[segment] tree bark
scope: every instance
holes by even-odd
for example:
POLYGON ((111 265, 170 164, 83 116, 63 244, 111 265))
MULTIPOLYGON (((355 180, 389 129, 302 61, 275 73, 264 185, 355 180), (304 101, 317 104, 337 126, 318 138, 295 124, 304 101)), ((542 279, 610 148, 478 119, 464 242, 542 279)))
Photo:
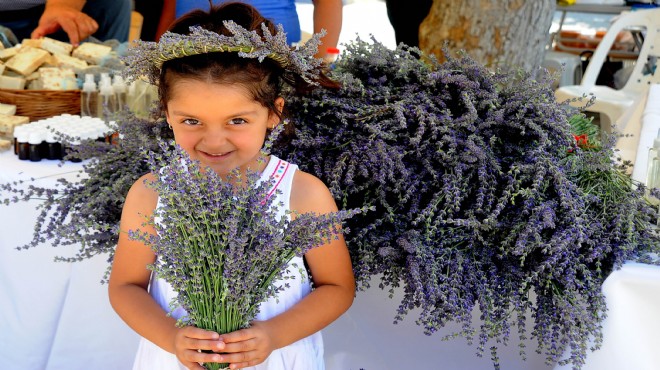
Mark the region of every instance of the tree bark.
POLYGON ((475 60, 489 67, 512 68, 520 68, 533 73, 542 63, 546 47, 550 40, 549 31, 556 8, 556 0, 434 0, 428 15, 420 26, 419 35, 420 49, 427 53, 436 55, 439 60, 444 60, 443 46, 452 54, 459 50, 463 50, 475 60))

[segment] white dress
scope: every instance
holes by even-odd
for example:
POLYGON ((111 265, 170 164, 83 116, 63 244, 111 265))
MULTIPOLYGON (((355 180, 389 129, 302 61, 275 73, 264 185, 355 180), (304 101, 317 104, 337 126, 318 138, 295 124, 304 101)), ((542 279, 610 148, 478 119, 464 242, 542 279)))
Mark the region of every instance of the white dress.
MULTIPOLYGON (((247 368, 251 370, 324 370, 323 353, 323 342, 321 333, 317 332, 290 345, 273 351, 266 361, 256 366, 247 368)), ((273 297, 260 305, 260 309, 256 319, 265 320, 273 317, 287 310, 311 292, 310 281, 303 267, 303 259, 295 256, 289 263, 289 275, 295 275, 295 279, 286 279, 289 287, 280 292, 277 298, 273 297)), ((297 167, 272 155, 261 177, 262 181, 272 176, 276 179, 274 187, 270 192, 275 197, 274 205, 281 201, 283 205, 280 210, 281 217, 288 208, 293 177, 297 167), (277 188, 281 192, 274 192, 277 188)), ((135 360, 133 370, 183 370, 187 369, 178 361, 175 355, 162 349, 146 339, 141 338, 135 360)), ((167 282, 161 279, 154 279, 152 274, 149 291, 154 300, 165 310, 169 310, 169 302, 178 295, 167 282)), ((186 313, 182 308, 178 308, 171 315, 177 319, 186 313)))

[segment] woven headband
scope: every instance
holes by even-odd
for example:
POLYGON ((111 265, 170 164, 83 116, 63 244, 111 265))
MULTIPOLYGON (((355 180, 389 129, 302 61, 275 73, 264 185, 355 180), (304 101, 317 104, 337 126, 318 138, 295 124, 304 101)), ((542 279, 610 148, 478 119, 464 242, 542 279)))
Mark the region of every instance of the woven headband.
POLYGON ((159 79, 162 66, 166 61, 195 55, 218 52, 237 52, 239 56, 246 58, 256 58, 261 62, 266 58, 272 59, 284 69, 284 73, 297 75, 307 82, 313 84, 319 75, 322 60, 315 57, 321 38, 326 32, 317 33, 308 41, 300 47, 290 47, 286 41, 286 35, 281 25, 277 25, 277 32, 272 35, 264 23, 261 26, 263 37, 255 31, 249 31, 232 21, 224 21, 225 26, 233 36, 222 35, 197 26, 190 27, 189 35, 184 35, 167 31, 161 36, 158 42, 138 41, 130 48, 127 56, 123 58, 127 65, 124 71, 125 78, 130 81, 145 77, 152 84, 156 85, 159 79))

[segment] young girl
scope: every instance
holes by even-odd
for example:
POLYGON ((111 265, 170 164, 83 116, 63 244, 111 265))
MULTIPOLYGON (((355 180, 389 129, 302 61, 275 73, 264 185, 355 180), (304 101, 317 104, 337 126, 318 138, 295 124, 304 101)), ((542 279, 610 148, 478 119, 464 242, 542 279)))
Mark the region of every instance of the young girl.
MULTIPOLYGON (((142 337, 133 369, 204 369, 200 364, 213 362, 230 363, 230 368, 279 369, 324 369, 321 330, 350 308, 354 295, 355 283, 345 242, 342 237, 305 254, 314 289, 310 288, 310 281, 295 267, 296 281, 287 280, 289 287, 261 305, 259 314, 249 328, 222 335, 190 326, 180 328, 175 325, 176 319, 185 313, 178 309, 168 316, 170 302, 176 295, 169 284, 152 276, 146 265, 156 262, 157 256, 147 246, 128 237, 128 230, 144 229, 144 215, 152 215, 158 204, 158 195, 144 183, 155 178, 149 173, 134 183, 126 198, 121 219, 121 231, 109 283, 110 300, 117 313, 142 337)), ((273 32, 273 26, 250 6, 234 3, 212 8, 210 12, 194 11, 181 19, 170 28, 174 33, 189 34, 189 26, 196 25, 222 35, 233 37, 224 20, 231 19, 248 30, 257 30, 266 45, 241 37, 242 42, 253 43, 256 51, 263 47, 270 48, 266 58, 250 58, 233 51, 208 52, 204 45, 199 45, 197 55, 180 56, 174 49, 163 57, 164 61, 153 61, 152 78, 158 80, 160 99, 176 141, 193 159, 225 176, 234 168, 258 170, 264 179, 279 171, 282 179, 276 185, 282 205, 281 213, 287 208, 298 213, 328 213, 338 210, 328 188, 316 177, 298 170, 296 166, 272 156, 260 161, 261 149, 269 132, 280 123, 285 102, 280 95, 281 81, 298 82, 296 88, 306 88, 305 81, 317 82, 322 85, 332 82, 317 72, 309 75, 306 65, 319 69, 308 52, 307 62, 293 55, 296 51, 280 48, 283 39, 262 37, 262 22, 273 32)), ((296 257, 290 263, 302 266, 302 258, 296 257)))

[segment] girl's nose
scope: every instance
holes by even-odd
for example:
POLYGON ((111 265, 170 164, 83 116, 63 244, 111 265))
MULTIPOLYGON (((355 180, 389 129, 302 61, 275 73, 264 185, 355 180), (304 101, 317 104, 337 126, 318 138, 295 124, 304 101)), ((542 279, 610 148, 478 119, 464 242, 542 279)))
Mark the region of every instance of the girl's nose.
POLYGON ((227 141, 226 135, 226 131, 222 128, 209 128, 204 134, 203 141, 208 145, 216 146, 223 145, 227 141))

